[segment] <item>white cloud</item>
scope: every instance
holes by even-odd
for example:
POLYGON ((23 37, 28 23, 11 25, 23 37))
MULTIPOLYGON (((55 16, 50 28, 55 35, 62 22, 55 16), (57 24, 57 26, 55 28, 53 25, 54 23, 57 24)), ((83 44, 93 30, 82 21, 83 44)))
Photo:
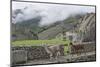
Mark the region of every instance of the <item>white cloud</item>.
POLYGON ((34 18, 38 16, 42 16, 42 20, 40 21, 40 25, 47 25, 55 22, 56 21, 63 20, 69 16, 70 15, 82 13, 86 13, 89 12, 87 13, 94 12, 95 12, 95 7, 89 6, 83 6, 71 5, 67 5, 53 4, 40 3, 36 3, 22 2, 12 2, 12 10, 18 9, 22 9, 26 7, 28 8, 25 10, 23 10, 24 14, 24 16, 20 15, 19 14, 16 18, 16 21, 25 20, 32 18, 34 18))

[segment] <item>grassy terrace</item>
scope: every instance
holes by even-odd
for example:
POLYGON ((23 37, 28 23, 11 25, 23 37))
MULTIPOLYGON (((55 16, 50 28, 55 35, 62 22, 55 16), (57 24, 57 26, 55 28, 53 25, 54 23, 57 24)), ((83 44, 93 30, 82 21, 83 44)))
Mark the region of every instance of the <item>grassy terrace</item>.
POLYGON ((12 46, 19 46, 17 47, 22 46, 20 47, 25 46, 35 46, 48 45, 56 45, 63 44, 67 46, 65 47, 64 48, 64 53, 66 56, 67 52, 68 50, 69 52, 68 47, 68 46, 70 42, 69 40, 65 40, 67 41, 52 39, 54 40, 29 40, 17 41, 11 42, 12 46))
POLYGON ((51 40, 28 40, 16 41, 11 42, 12 45, 15 46, 33 46, 46 45, 55 45, 64 44, 66 44, 64 45, 69 44, 70 41, 66 40, 68 41, 58 40, 53 40, 55 39, 51 40))

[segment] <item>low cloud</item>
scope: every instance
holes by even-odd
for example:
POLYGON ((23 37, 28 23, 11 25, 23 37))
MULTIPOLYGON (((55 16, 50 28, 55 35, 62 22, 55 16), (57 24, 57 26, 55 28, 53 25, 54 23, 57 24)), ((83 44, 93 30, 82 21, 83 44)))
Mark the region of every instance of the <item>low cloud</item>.
MULTIPOLYGON (((39 3, 35 3, 21 2, 12 2, 12 9, 13 13, 17 10, 18 9, 20 9, 23 13, 24 14, 18 13, 15 18, 15 20, 14 18, 15 23, 23 21, 30 19, 35 18, 39 16, 43 17, 42 18, 40 22, 39 23, 40 26, 42 26, 54 23, 54 22, 63 20, 67 18, 71 15, 79 14, 88 13, 95 12, 95 7, 89 6, 83 6, 71 5, 67 5, 53 4, 39 3)), ((11 14, 13 15, 15 14, 13 14, 11 14)))

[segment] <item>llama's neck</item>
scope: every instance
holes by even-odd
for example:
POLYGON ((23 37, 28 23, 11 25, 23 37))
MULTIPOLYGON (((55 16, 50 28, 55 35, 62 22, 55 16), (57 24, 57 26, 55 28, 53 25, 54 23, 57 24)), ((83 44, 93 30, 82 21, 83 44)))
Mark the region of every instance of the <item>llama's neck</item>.
POLYGON ((47 53, 51 53, 51 50, 47 47, 49 46, 46 46, 44 47, 47 53))

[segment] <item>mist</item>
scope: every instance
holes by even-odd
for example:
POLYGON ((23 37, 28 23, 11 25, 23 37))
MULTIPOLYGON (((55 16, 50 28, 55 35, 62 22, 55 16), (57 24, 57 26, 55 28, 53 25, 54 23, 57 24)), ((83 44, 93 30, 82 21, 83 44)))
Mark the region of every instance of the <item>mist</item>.
POLYGON ((49 25, 57 21, 61 21, 68 18, 68 17, 73 15, 80 14, 91 13, 91 12, 95 13, 95 7, 91 6, 85 6, 71 5, 67 5, 53 4, 40 3, 36 3, 22 2, 14 2, 13 0, 12 5, 12 16, 14 16, 14 18, 12 18, 12 23, 16 23, 20 22, 34 18, 38 17, 39 16, 42 18, 40 22, 39 21, 39 26, 42 26, 49 25), (17 9, 18 10, 20 11, 17 13, 15 13, 17 9))

